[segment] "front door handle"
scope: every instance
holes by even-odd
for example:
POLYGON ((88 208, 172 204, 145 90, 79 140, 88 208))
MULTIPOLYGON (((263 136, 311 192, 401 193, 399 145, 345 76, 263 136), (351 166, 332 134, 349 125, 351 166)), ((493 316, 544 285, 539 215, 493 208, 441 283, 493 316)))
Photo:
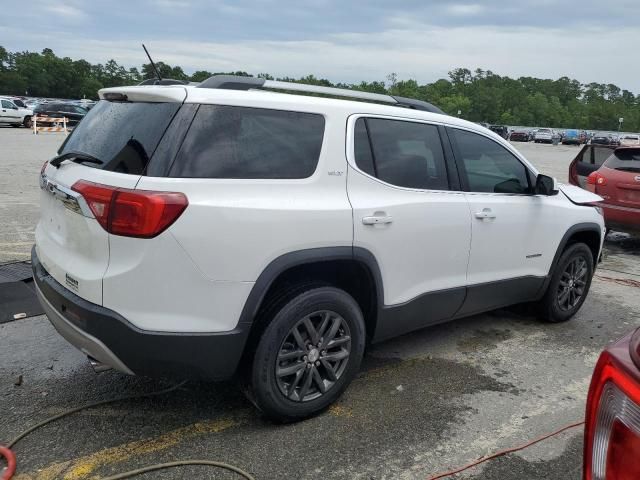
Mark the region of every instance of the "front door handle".
POLYGON ((362 218, 362 222, 365 226, 366 225, 388 224, 392 223, 392 218, 391 216, 383 215, 376 215, 372 216, 367 216, 362 218))
POLYGON ((486 208, 481 211, 474 214, 475 217, 479 219, 492 219, 496 218, 496 216, 492 211, 491 209, 487 208, 486 208))

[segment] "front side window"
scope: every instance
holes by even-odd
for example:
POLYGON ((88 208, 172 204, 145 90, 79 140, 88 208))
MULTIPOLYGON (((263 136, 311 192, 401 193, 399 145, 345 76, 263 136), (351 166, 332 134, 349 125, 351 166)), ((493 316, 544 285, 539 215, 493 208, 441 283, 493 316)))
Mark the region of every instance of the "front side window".
POLYGON ((296 179, 307 178, 313 174, 319 161, 324 132, 324 116, 317 114, 244 107, 213 105, 201 105, 198 110, 170 171, 169 177, 194 178, 266 179, 296 179))
POLYGON ((463 175, 466 179, 469 191, 475 192, 522 194, 530 193, 529 177, 525 167, 512 153, 496 142, 479 134, 457 129, 451 129, 454 143, 457 147, 457 158, 459 165, 464 170, 463 175))
POLYGON ((436 126, 415 122, 374 118, 359 118, 355 126, 354 145, 356 165, 363 171, 387 183, 400 187, 433 190, 445 190, 449 188, 445 161, 439 134, 436 126))
POLYGON ((15 105, 11 102, 7 100, 3 100, 1 101, 2 105, 2 108, 13 108, 14 106, 15 105))

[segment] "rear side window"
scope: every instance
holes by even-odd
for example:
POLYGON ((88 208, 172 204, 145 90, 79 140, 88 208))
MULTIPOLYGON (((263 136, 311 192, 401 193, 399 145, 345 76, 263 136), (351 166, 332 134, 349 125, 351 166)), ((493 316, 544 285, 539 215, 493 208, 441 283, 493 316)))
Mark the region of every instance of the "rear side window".
POLYGON ((172 103, 113 102, 102 100, 91 109, 64 143, 58 153, 63 154, 73 152, 85 153, 100 160, 101 164, 85 163, 86 166, 128 174, 143 174, 148 163, 162 136, 181 104, 172 103))
POLYGON ((196 178, 266 179, 298 179, 310 177, 315 171, 320 155, 324 132, 324 116, 317 114, 231 106, 201 105, 198 110, 169 173, 169 177, 196 178))
POLYGON ((377 176, 376 173, 366 124, 364 118, 359 118, 356 122, 354 136, 355 159, 358 167, 363 171, 372 176, 377 176))
POLYGON ((577 157, 578 161, 589 164, 599 167, 611 156, 613 149, 607 146, 601 146, 597 144, 593 144, 588 146, 579 153, 577 157))
POLYGON ((612 169, 631 172, 640 173, 640 149, 632 148, 627 148, 625 149, 617 149, 604 163, 605 167, 612 169))
POLYGON ((356 121, 354 141, 355 157, 356 163, 361 170, 387 183, 400 187, 433 190, 447 190, 449 187, 443 150, 437 126, 414 122, 373 118, 363 118, 356 121))

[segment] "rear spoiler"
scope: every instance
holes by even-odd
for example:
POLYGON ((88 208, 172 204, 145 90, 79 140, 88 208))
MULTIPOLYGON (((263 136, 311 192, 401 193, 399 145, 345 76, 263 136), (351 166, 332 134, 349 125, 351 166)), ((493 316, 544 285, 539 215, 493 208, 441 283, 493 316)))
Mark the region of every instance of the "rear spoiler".
POLYGON ((120 101, 149 102, 184 102, 187 96, 187 90, 184 85, 170 84, 172 85, 152 85, 119 87, 114 87, 101 89, 98 93, 101 100, 120 101))

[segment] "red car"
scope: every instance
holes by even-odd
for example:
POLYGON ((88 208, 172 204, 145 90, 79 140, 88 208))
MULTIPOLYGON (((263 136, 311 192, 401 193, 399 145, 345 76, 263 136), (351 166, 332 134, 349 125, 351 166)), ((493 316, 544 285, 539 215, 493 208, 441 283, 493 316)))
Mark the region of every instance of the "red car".
POLYGON ((640 234, 640 147, 619 147, 614 150, 610 147, 602 145, 591 145, 583 148, 579 155, 570 165, 569 177, 570 183, 580 186, 603 197, 602 207, 607 228, 611 228, 632 233, 640 234), (602 162, 603 154, 609 154, 602 162))
POLYGON ((584 446, 584 459, 583 480, 640 480, 640 328, 606 349, 599 358, 592 379, 587 400, 584 446))

